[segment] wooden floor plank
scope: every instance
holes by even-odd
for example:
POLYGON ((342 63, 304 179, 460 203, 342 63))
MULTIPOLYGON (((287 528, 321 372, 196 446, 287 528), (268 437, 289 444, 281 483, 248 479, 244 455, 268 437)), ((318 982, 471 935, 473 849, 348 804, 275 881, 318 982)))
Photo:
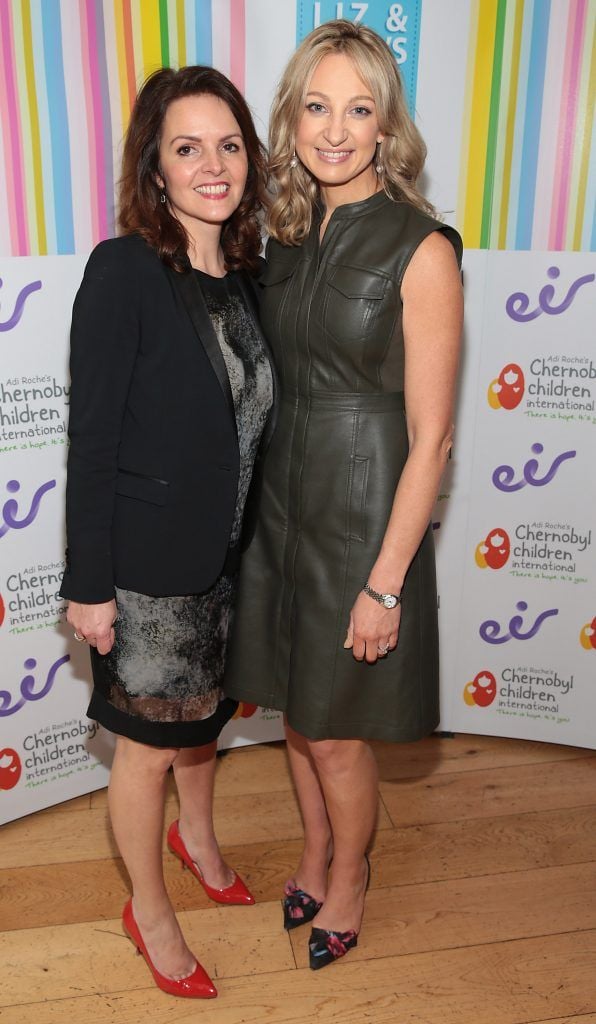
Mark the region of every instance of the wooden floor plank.
MULTIPOLYGON (((552 867, 577 864, 594 860, 596 848, 596 813, 575 809, 474 820, 381 831, 375 836, 371 889, 526 870, 531 867, 552 867)), ((126 873, 119 858, 58 863, 0 870, 0 902, 2 906, 2 927, 6 930, 117 917, 128 894, 126 873)), ((245 879, 260 902, 279 898, 285 881, 294 871, 300 855, 300 839, 223 847, 226 858, 245 879)), ((186 871, 180 870, 179 862, 166 852, 163 859, 168 889, 177 908, 204 909, 211 905, 198 882, 186 871)))
POLYGON ((472 772, 432 776, 422 779, 411 779, 380 783, 381 796, 394 825, 400 826, 461 819, 477 818, 574 806, 579 807, 596 803, 596 758, 582 758, 576 760, 536 765, 524 765, 472 772))
MULTIPOLYGON (((221 997, 208 1003, 173 999, 157 991, 145 966, 121 931, 119 916, 128 892, 128 879, 110 838, 105 790, 5 825, 0 846, 0 1024, 88 1024, 353 1024, 596 1024, 596 752, 494 737, 434 737, 413 745, 375 744, 381 779, 380 825, 371 853, 372 875, 361 941, 345 961, 316 974, 305 968, 308 928, 283 932, 279 900, 284 881, 293 873, 301 850, 301 825, 281 743, 228 751, 218 762, 216 820, 224 853, 256 893, 256 908, 214 907, 193 877, 167 852, 164 861, 167 884, 190 944, 216 978, 221 997)), ((175 790, 170 778, 166 823, 178 814, 175 790)))
MULTIPOLYGON (((33 1000, 58 999, 91 994, 103 990, 108 978, 111 991, 127 991, 147 987, 148 970, 142 957, 138 957, 130 940, 125 936, 119 919, 25 930, 0 935, 0 961, 3 965, 1 1004, 10 1005, 21 1003, 25 993, 33 1000)), ((253 974, 293 970, 295 966, 288 935, 279 926, 279 906, 268 903, 250 907, 213 907, 209 910, 180 912, 179 919, 189 945, 213 979, 241 977, 253 974)))
POLYGON ((499 737, 490 737, 458 734, 452 737, 436 735, 415 743, 397 744, 376 742, 372 744, 379 767, 379 778, 384 781, 436 774, 499 768, 517 765, 546 763, 590 757, 596 757, 596 751, 567 746, 499 737))
MULTIPOLYGON (((53 818, 42 815, 32 815, 3 826, 3 843, 0 848, 0 868, 38 864, 100 859, 118 855, 110 832, 107 808, 61 814, 58 807, 53 818)), ((289 791, 282 800, 276 792, 245 796, 228 797, 220 791, 215 801, 214 816, 217 834, 222 845, 239 844, 297 838, 302 834, 301 818, 294 795, 289 791)), ((166 802, 166 824, 178 816, 178 802, 172 795, 166 802)), ((380 801, 378 828, 390 828, 388 815, 380 801)))
MULTIPOLYGON (((498 768, 516 765, 564 761, 596 756, 596 751, 566 746, 498 737, 483 737, 462 735, 446 738, 435 735, 414 744, 373 743, 381 780, 386 781, 437 774, 498 768)), ((216 787, 228 796, 237 796, 267 792, 286 792, 292 789, 284 742, 248 746, 228 751, 218 758, 216 787)), ((108 790, 103 789, 89 795, 92 808, 106 807, 108 790)), ((170 775, 170 793, 174 794, 174 780, 170 775)))
POLYGON ((588 1013, 584 1014, 577 1014, 572 1017, 567 1016, 563 1018, 549 1018, 538 1021, 534 1021, 522 1022, 522 1024, 596 1024, 596 1013, 588 1013))
POLYGON ((366 963, 340 963, 314 974, 306 969, 221 980, 219 998, 204 1004, 170 998, 152 988, 139 988, 122 995, 110 985, 111 977, 93 978, 98 994, 17 1006, 2 1013, 2 1024, 58 1024, 70 1019, 82 1024, 182 1024, 203 1020, 206 1024, 355 1024, 368 1020, 373 1024, 522 1024, 589 1013, 596 1012, 594 969, 596 958, 596 931, 484 946, 382 959, 366 963))

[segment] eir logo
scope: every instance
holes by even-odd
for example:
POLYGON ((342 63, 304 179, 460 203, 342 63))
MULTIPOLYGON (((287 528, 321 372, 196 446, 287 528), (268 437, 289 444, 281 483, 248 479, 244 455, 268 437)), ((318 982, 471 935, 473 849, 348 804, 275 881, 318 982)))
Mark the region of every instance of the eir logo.
MULTIPOLYGON (((42 288, 42 283, 39 279, 29 283, 22 288, 18 294, 12 312, 6 320, 0 320, 0 332, 8 332, 17 326, 22 316, 27 298, 34 292, 42 288)), ((3 285, 3 281, 0 277, 0 289, 3 285)))

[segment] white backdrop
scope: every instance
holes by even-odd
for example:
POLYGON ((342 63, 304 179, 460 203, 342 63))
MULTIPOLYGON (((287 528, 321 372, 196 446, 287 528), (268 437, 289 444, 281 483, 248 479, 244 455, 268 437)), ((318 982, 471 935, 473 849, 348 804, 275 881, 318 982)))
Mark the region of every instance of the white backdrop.
MULTIPOLYGON (((473 217, 474 109, 469 87, 479 53, 486 60, 479 29, 490 21, 491 0, 413 0, 409 3, 341 4, 300 0, 193 0, 185 5, 185 40, 170 3, 169 61, 173 64, 210 59, 244 88, 264 138, 271 96, 281 69, 300 37, 319 17, 358 16, 385 33, 401 65, 429 151, 424 187, 447 219, 465 231, 466 328, 455 446, 434 515, 439 577, 442 674, 442 728, 595 746, 593 723, 596 710, 596 590, 594 584, 596 483, 593 468, 596 380, 593 328, 595 260, 590 251, 544 251, 516 240, 492 246, 492 235, 480 244, 473 217)), ((4 65, 5 117, 0 142, 0 436, 0 822, 105 785, 111 752, 111 738, 85 716, 90 687, 87 649, 72 640, 57 593, 63 565, 63 500, 68 404, 67 348, 71 306, 91 244, 111 230, 111 203, 101 204, 117 173, 125 106, 122 67, 139 83, 154 64, 159 40, 152 42, 152 0, 133 0, 132 35, 113 21, 113 6, 104 3, 95 49, 106 58, 87 78, 73 57, 79 24, 85 29, 83 5, 62 3, 63 73, 71 135, 72 243, 66 242, 69 212, 61 196, 57 151, 48 173, 36 176, 35 123, 22 72, 30 63, 37 75, 54 73, 48 53, 29 52, 19 33, 19 4, 12 3, 12 31, 13 92, 8 88, 11 68, 4 65), (79 131, 100 108, 101 95, 110 99, 111 134, 96 132, 85 170, 79 131), (106 174, 91 185, 92 151, 106 174), (85 88, 97 105, 84 103, 85 88)), ((280 737, 281 727, 277 713, 245 706, 221 735, 225 746, 280 737)), ((489 215, 511 229, 513 201, 523 187, 512 172, 506 208, 496 183, 489 215)), ((542 69, 545 92, 566 88, 552 49, 542 69)), ((548 179, 548 151, 536 169, 536 202, 548 179)), ((560 23, 561 2, 552 0, 550 32, 560 23)), ((527 3, 529 33, 543 12, 527 3)), ((48 124, 53 125, 52 83, 48 78, 48 124)), ((50 152, 40 144, 39 168, 50 152)), ((516 123, 511 152, 522 136, 516 123)))

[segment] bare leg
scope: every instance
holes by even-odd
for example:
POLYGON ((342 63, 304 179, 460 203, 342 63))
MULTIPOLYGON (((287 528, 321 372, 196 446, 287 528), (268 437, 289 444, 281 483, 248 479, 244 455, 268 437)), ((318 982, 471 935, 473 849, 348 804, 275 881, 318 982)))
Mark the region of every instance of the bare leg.
POLYGON ((213 795, 216 759, 216 741, 200 747, 181 749, 174 762, 174 773, 180 800, 180 811, 179 828, 182 839, 192 859, 196 863, 207 883, 215 888, 225 888, 234 882, 234 873, 224 862, 214 833, 213 816, 213 795))
POLYGON ((152 747, 118 736, 109 787, 109 807, 114 835, 132 883, 134 915, 152 961, 160 973, 177 980, 192 974, 196 962, 182 935, 166 890, 163 876, 162 839, 166 776, 167 770, 177 754, 177 750, 152 747))
POLYGON ((295 731, 286 722, 287 751, 304 827, 304 846, 301 858, 294 878, 288 881, 302 889, 318 901, 323 901, 326 895, 329 863, 332 853, 332 844, 331 829, 322 790, 307 740, 295 731))
POLYGON ((359 930, 363 911, 367 870, 364 858, 375 824, 378 804, 378 775, 376 762, 370 746, 362 740, 326 740, 322 741, 309 741, 309 746, 319 778, 332 831, 334 855, 330 881, 325 902, 314 921, 315 926, 335 931, 359 930))

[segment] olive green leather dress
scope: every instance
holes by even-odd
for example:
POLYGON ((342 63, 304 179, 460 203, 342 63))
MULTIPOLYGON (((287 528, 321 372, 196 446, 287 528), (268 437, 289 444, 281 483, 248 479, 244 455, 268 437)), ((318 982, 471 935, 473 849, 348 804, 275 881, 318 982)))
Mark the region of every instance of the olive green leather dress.
POLYGON ((377 557, 408 448, 404 403, 404 350, 400 285, 409 261, 420 242, 435 229, 444 232, 461 260, 461 241, 457 233, 405 203, 395 203, 382 192, 364 201, 336 208, 319 245, 320 210, 308 239, 300 247, 286 247, 270 240, 263 278, 262 323, 274 354, 280 385, 278 421, 265 459, 259 522, 241 568, 239 592, 224 685, 230 697, 285 711, 291 727, 311 739, 360 737, 409 742, 432 732, 439 720, 437 599, 432 531, 430 524, 405 579, 398 647, 374 665, 358 662, 343 646, 351 608, 377 557))

